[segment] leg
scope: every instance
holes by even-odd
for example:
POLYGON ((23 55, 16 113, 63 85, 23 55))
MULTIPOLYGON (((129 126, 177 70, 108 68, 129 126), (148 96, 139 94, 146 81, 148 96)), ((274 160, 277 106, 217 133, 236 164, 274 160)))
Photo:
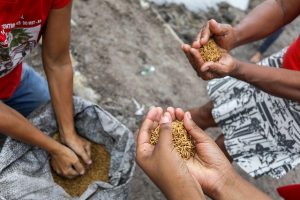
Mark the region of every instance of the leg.
POLYGON ((200 107, 191 109, 189 110, 191 114, 192 118, 198 126, 204 130, 210 127, 216 127, 217 125, 212 115, 212 113, 213 105, 211 101, 209 101, 204 105, 200 107))
POLYGON ((284 28, 280 28, 280 29, 273 33, 265 39, 258 49, 258 51, 262 54, 275 42, 284 30, 284 28))
POLYGON ((261 59, 261 54, 258 50, 250 59, 251 62, 254 63, 258 63, 261 59))
POLYGON ((29 115, 32 111, 41 105, 49 101, 50 99, 49 91, 48 89, 48 85, 45 79, 30 67, 26 64, 24 62, 23 67, 22 78, 21 82, 13 96, 7 100, 3 101, 4 103, 19 112, 25 117, 29 115))
POLYGON ((232 164, 233 160, 227 151, 224 143, 224 136, 222 133, 215 141, 219 147, 223 152, 227 158, 232 164))

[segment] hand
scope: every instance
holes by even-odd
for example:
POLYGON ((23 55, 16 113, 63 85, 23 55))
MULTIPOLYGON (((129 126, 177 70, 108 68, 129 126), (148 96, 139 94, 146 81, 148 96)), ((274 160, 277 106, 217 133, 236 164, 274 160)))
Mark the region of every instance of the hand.
POLYGON ((235 30, 231 25, 225 24, 221 24, 212 19, 207 22, 207 23, 201 30, 197 36, 192 46, 194 48, 198 49, 203 45, 204 45, 208 42, 209 38, 213 37, 217 44, 222 48, 228 51, 229 51, 234 47, 236 46, 237 41, 237 37, 235 31, 235 30))
POLYGON ((136 158, 139 165, 151 179, 162 191, 168 199, 203 199, 204 197, 200 186, 190 174, 184 160, 180 156, 174 148, 172 139, 171 126, 172 117, 168 112, 163 115, 163 110, 160 108, 154 108, 150 110, 141 126, 137 139, 137 153, 136 158), (150 139, 151 131, 156 128, 160 123, 160 135, 156 146, 150 145, 150 139))
POLYGON ((183 43, 182 48, 194 69, 197 73, 199 77, 200 77, 204 80, 210 80, 216 78, 221 78, 225 76, 234 76, 238 69, 238 61, 235 59, 230 55, 229 55, 225 49, 221 49, 222 55, 222 56, 218 62, 206 62, 205 64, 202 58, 198 49, 192 48, 188 45, 184 44, 183 43))
POLYGON ((79 136, 78 136, 76 132, 75 132, 65 137, 64 135, 60 134, 62 143, 69 147, 71 149, 78 155, 80 156, 85 163, 85 164, 89 165, 92 164, 91 155, 91 143, 85 139, 79 136))
POLYGON ((214 199, 218 199, 217 197, 221 192, 225 192, 225 187, 230 189, 229 190, 231 194, 234 188, 235 187, 230 187, 235 185, 234 182, 239 177, 234 170, 232 166, 223 153, 216 144, 203 130, 199 128, 191 118, 190 112, 186 112, 184 116, 184 125, 190 135, 191 135, 195 142, 196 152, 195 156, 187 161, 187 165, 190 173, 194 176, 201 186, 204 192, 208 195, 214 199))
MULTIPOLYGON (((200 73, 201 78, 204 80, 211 80, 217 78, 221 78, 227 76, 235 76, 236 72, 237 74, 238 67, 237 60, 235 59, 230 55, 226 53, 223 53, 222 56, 218 62, 207 62, 202 65, 199 70, 198 74, 200 73)), ((197 56, 198 60, 200 55, 197 51, 197 55, 195 54, 197 56)))
POLYGON ((71 179, 79 175, 83 175, 85 172, 84 167, 80 162, 78 158, 74 152, 68 148, 63 145, 60 145, 60 147, 56 152, 50 153, 51 155, 51 165, 54 170, 57 174, 71 179))

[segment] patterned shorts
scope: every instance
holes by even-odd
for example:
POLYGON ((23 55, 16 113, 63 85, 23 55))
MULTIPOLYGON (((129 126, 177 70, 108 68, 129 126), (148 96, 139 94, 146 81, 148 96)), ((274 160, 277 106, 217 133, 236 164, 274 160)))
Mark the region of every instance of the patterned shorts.
MULTIPOLYGON (((214 105, 212 113, 215 120, 221 128, 225 137, 225 145, 228 152, 239 166, 249 174, 254 177, 258 177, 267 174, 275 178, 280 178, 293 168, 300 163, 300 106, 298 102, 293 101, 273 96, 262 91, 254 86, 242 81, 229 77, 213 80, 208 83, 208 93, 214 105)), ((280 68, 286 49, 283 50, 265 59, 258 64, 280 68)))

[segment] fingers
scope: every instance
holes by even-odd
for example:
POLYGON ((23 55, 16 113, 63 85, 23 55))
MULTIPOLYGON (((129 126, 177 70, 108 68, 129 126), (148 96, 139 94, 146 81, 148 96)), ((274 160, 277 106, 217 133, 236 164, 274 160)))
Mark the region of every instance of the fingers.
POLYGON ((88 165, 90 165, 92 163, 91 158, 88 154, 86 150, 85 149, 84 147, 79 153, 78 151, 78 155, 81 157, 85 164, 86 163, 88 165))
POLYGON ((180 108, 176 108, 175 112, 176 118, 177 119, 180 121, 183 121, 184 117, 184 111, 180 108))
POLYGON ((203 30, 202 28, 200 39, 200 46, 205 45, 208 41, 212 34, 210 30, 210 22, 208 22, 204 28, 203 30))
POLYGON ((195 70, 199 73, 197 74, 200 75, 199 72, 200 68, 204 63, 204 62, 201 56, 199 51, 198 50, 198 49, 191 48, 190 51, 190 52, 192 56, 192 58, 194 62, 195 68, 194 66, 195 70))
POLYGON ((212 62, 207 62, 202 65, 200 69, 200 71, 204 73, 205 72, 209 71, 210 70, 210 66, 214 64, 214 62, 210 61, 212 62))
MULTIPOLYGON (((84 149, 86 152, 89 158, 90 158, 91 158, 91 143, 89 141, 84 147, 84 149)), ((90 159, 90 162, 86 164, 92 164, 92 160, 90 159)))
POLYGON ((154 107, 156 108, 152 108, 148 113, 144 121, 141 126, 140 130, 137 137, 137 145, 142 145, 140 144, 149 143, 150 141, 150 130, 152 130, 155 123, 155 121, 160 121, 161 116, 163 112, 162 108, 158 107, 154 107))
POLYGON ((211 138, 206 134, 205 133, 202 129, 200 129, 192 119, 190 112, 186 112, 184 115, 184 125, 187 131, 192 137, 195 141, 196 146, 198 143, 213 142, 211 138))
POLYGON ((85 173, 85 169, 83 165, 81 164, 79 160, 71 165, 73 166, 73 167, 76 171, 78 173, 81 175, 83 175, 85 173))
POLYGON ((215 34, 217 36, 224 36, 226 34, 226 30, 223 26, 223 25, 217 22, 213 19, 209 21, 209 25, 211 32, 215 34))
POLYGON ((173 144, 172 143, 172 131, 171 126, 172 118, 170 113, 169 112, 165 112, 163 116, 160 121, 160 132, 158 141, 157 145, 164 147, 167 145, 173 144))
POLYGON ((168 107, 167 110, 167 112, 169 112, 171 116, 172 120, 172 121, 179 120, 177 121, 182 121, 184 117, 184 111, 180 108, 176 108, 176 109, 172 107, 168 107))
POLYGON ((159 121, 162 115, 163 111, 164 110, 160 107, 154 107, 150 109, 146 116, 146 119, 153 121, 159 121))
POLYGON ((65 178, 71 179, 77 177, 75 176, 79 176, 79 174, 75 169, 74 170, 72 166, 70 166, 67 168, 61 171, 56 165, 52 163, 52 167, 56 173, 60 176, 67 177, 65 178))
POLYGON ((186 44, 183 44, 182 47, 181 47, 189 61, 193 68, 196 70, 196 68, 197 68, 195 64, 194 59, 190 52, 191 48, 191 46, 186 44))
POLYGON ((199 49, 201 46, 200 41, 202 33, 202 31, 204 28, 203 26, 200 31, 196 37, 194 43, 193 41, 192 48, 194 48, 199 49))
POLYGON ((202 65, 200 69, 201 73, 201 78, 205 80, 210 80, 215 78, 219 78, 223 76, 224 74, 224 70, 226 70, 221 64, 212 62, 207 62, 202 65))
POLYGON ((208 63, 204 63, 200 70, 202 73, 207 75, 211 74, 213 76, 208 78, 214 78, 222 76, 228 75, 230 71, 230 66, 227 66, 221 63, 207 62, 208 63))
MULTIPOLYGON (((63 175, 66 177, 70 179, 74 178, 80 174, 76 171, 76 170, 71 167, 70 167, 67 173, 63 175)), ((83 175, 82 173, 81 175, 83 175)))
POLYGON ((175 110, 176 109, 172 107, 168 107, 167 110, 167 111, 171 116, 172 121, 175 121, 176 119, 175 110))

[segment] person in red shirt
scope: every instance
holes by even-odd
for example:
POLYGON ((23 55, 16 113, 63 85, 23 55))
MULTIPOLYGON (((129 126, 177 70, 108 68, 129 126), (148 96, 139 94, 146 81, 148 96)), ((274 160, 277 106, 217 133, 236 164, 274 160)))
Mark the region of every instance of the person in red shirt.
POLYGON ((57 173, 68 178, 72 178, 85 173, 85 168, 80 162, 78 157, 81 157, 87 165, 91 164, 90 151, 90 143, 86 140, 77 135, 74 125, 72 96, 73 92, 73 72, 69 52, 70 30, 71 10, 72 0, 31 0, 25 1, 15 0, 13 1, 0 1, 0 101, 0 133, 29 144, 37 146, 49 152, 52 166, 57 173), (57 142, 44 134, 30 123, 25 117, 40 105, 50 100, 51 95, 51 100, 56 116, 60 134, 61 140, 64 145, 57 142), (43 66, 47 77, 48 83, 29 66, 23 62, 25 56, 29 54, 36 45, 41 37, 43 38, 42 51, 43 66))

